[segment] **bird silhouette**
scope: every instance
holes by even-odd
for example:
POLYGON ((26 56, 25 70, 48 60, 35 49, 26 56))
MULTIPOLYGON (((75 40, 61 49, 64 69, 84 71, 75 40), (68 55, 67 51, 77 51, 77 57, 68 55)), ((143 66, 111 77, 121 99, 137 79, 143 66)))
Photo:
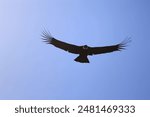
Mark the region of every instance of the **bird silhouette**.
POLYGON ((79 54, 79 56, 73 60, 77 61, 75 62, 85 63, 89 63, 89 59, 86 57, 89 55, 94 55, 108 53, 116 51, 120 51, 124 49, 125 49, 125 48, 128 42, 129 44, 130 40, 131 42, 130 37, 126 39, 120 43, 115 45, 108 46, 98 47, 91 47, 87 45, 79 46, 72 44, 67 43, 59 40, 53 37, 50 33, 51 32, 43 31, 42 34, 42 38, 47 44, 51 44, 55 46, 56 47, 71 53, 75 54, 79 54))

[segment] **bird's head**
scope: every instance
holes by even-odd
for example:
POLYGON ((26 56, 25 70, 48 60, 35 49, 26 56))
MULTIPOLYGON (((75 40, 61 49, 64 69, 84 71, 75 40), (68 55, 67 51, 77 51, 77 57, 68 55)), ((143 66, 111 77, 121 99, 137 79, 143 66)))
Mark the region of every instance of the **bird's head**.
POLYGON ((89 46, 85 45, 84 44, 83 49, 87 50, 89 48, 87 47, 89 46))

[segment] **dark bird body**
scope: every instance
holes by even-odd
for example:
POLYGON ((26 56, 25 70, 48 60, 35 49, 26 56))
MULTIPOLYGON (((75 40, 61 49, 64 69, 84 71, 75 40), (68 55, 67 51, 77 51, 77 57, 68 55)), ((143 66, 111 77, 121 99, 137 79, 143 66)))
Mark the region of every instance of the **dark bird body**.
POLYGON ((73 60, 77 61, 75 62, 85 63, 89 63, 89 61, 87 57, 89 55, 94 55, 98 54, 109 53, 115 51, 121 51, 126 45, 130 40, 128 39, 129 40, 124 40, 124 41, 118 44, 109 46, 99 47, 90 47, 86 45, 82 46, 79 46, 75 45, 60 41, 61 40, 56 39, 49 34, 50 33, 44 32, 43 31, 42 39, 46 42, 48 43, 46 44, 51 44, 58 48, 59 48, 74 54, 79 54, 79 56, 73 60))

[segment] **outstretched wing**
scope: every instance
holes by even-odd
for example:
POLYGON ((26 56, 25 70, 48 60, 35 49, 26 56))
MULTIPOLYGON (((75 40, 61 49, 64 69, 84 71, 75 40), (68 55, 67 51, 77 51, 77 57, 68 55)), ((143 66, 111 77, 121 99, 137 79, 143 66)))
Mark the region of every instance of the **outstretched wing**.
POLYGON ((99 54, 108 53, 116 51, 121 51, 123 48, 124 50, 128 42, 129 44, 130 40, 130 39, 127 39, 118 44, 110 46, 98 47, 92 47, 88 50, 88 54, 90 55, 99 54))
POLYGON ((46 44, 50 44, 54 45, 54 46, 69 52, 71 53, 78 54, 80 53, 80 47, 72 44, 69 44, 65 42, 60 41, 56 39, 52 36, 51 35, 49 32, 45 31, 43 31, 42 35, 42 39, 46 42, 48 43, 46 44))

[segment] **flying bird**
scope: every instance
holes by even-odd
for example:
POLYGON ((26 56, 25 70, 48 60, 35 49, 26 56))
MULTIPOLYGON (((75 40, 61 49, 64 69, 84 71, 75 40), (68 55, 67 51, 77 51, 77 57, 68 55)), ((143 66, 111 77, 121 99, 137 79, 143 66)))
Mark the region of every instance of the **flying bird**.
POLYGON ((53 37, 50 33, 51 32, 43 31, 42 35, 42 39, 48 44, 51 44, 56 47, 66 51, 74 54, 78 54, 79 56, 73 60, 77 61, 75 62, 85 63, 89 63, 89 59, 86 57, 89 55, 94 55, 108 53, 116 51, 122 51, 120 50, 125 49, 127 43, 130 42, 130 38, 127 39, 118 44, 109 46, 97 47, 91 47, 87 45, 79 46, 72 44, 67 43, 59 40, 53 37))

